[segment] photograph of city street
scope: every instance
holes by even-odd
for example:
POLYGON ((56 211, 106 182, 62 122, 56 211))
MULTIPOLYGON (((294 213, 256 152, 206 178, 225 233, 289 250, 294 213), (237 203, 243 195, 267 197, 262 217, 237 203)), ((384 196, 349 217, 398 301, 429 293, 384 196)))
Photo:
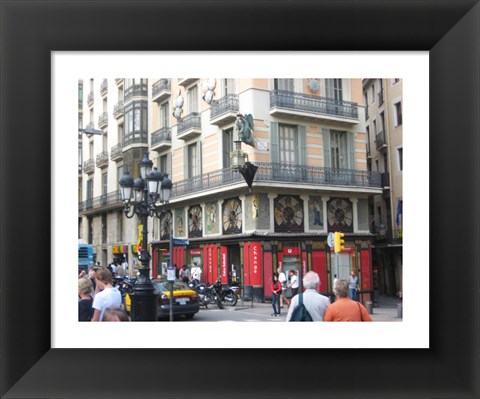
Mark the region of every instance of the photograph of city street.
POLYGON ((399 78, 94 78, 87 76, 78 79, 78 321, 174 321, 180 323, 217 322, 356 321, 403 322, 403 175, 403 135, 402 130, 403 80, 399 78), (307 312, 300 313, 300 301, 307 312))

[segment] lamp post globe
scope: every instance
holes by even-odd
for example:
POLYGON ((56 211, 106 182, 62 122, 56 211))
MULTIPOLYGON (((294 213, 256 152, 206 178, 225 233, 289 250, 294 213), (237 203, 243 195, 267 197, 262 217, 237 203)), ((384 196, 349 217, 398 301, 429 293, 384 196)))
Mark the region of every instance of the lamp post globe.
POLYGON ((132 189, 134 185, 134 181, 132 177, 130 176, 128 172, 125 172, 125 173, 119 181, 120 189, 121 200, 126 204, 130 202, 132 193, 132 189))
POLYGON ((146 179, 147 175, 151 174, 153 163, 148 157, 148 154, 146 153, 145 152, 144 157, 140 162, 139 164, 140 168, 141 176, 142 179, 146 179))

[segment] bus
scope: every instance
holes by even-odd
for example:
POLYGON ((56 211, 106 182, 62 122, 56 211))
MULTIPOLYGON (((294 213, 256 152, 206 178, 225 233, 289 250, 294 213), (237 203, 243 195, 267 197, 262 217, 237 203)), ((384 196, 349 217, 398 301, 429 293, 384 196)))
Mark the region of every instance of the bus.
POLYGON ((95 264, 96 254, 94 253, 92 245, 79 242, 78 247, 78 273, 80 274, 83 269, 88 275, 89 268, 95 264))

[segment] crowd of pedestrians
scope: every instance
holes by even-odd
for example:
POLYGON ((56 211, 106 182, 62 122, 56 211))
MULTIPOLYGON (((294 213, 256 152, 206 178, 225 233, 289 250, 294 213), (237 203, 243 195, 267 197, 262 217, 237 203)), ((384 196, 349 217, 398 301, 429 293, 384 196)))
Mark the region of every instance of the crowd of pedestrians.
POLYGON ((124 277, 127 272, 125 266, 115 259, 108 267, 103 267, 98 264, 91 267, 88 272, 82 271, 79 276, 78 281, 78 304, 79 308, 78 315, 78 320, 83 322, 88 321, 98 322, 105 321, 130 321, 129 317, 123 306, 121 293, 117 288, 113 286, 113 277, 124 277))
MULTIPOLYGON (((307 310, 311 317, 312 321, 337 322, 368 322, 372 320, 365 307, 359 302, 355 300, 356 298, 358 286, 358 278, 353 270, 349 279, 341 279, 335 278, 333 289, 336 299, 332 304, 328 297, 319 293, 320 283, 320 276, 315 272, 311 271, 306 273, 302 280, 304 291, 302 295, 303 304, 307 310)), ((279 300, 280 292, 276 283, 279 279, 278 274, 274 273, 272 288, 273 293, 272 304, 275 314, 280 314, 280 310, 276 305, 279 300)), ((299 302, 299 294, 295 292, 290 301, 286 321, 291 321, 292 315, 299 302)), ((295 283, 298 292, 298 281, 292 281, 295 275, 290 273, 291 277, 288 286, 292 288, 292 293, 295 283)))

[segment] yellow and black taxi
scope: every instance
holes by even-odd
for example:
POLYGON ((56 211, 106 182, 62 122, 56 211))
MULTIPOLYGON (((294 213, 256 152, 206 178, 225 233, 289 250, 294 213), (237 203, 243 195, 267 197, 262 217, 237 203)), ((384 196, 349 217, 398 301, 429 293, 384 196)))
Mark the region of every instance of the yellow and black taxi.
MULTIPOLYGON (((200 309, 199 298, 196 292, 190 289, 186 284, 179 280, 176 280, 173 285, 173 314, 175 317, 180 316, 184 316, 188 319, 192 319, 199 310, 200 309)), ((158 319, 169 319, 170 313, 170 281, 153 279, 153 283, 155 288, 155 294, 157 294, 158 306, 158 319)))

